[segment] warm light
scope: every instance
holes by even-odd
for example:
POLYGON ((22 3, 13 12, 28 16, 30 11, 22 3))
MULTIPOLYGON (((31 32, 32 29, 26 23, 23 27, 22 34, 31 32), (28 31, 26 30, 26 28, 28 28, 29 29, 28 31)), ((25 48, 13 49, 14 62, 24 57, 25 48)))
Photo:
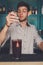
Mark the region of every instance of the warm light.
POLYGON ((3 11, 5 11, 5 7, 3 7, 3 11))
POLYGON ((16 47, 19 47, 19 42, 17 40, 16 47))
POLYGON ((0 8, 0 13, 2 10, 2 8, 0 8))
POLYGON ((28 14, 28 16, 32 14, 32 10, 30 10, 28 14))

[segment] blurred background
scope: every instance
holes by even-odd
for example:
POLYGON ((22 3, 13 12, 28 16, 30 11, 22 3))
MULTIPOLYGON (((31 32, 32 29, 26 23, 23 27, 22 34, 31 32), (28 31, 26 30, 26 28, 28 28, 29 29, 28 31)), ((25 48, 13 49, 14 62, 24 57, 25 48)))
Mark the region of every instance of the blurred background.
MULTIPOLYGON (((15 12, 17 9, 17 3, 21 1, 23 1, 27 2, 30 6, 30 15, 28 17, 29 23, 30 23, 36 26, 36 27, 38 31, 38 32, 43 39, 43 0, 0 0, 0 32, 4 26, 6 22, 6 17, 9 12, 14 10, 15 12)), ((42 51, 39 50, 38 49, 36 45, 33 46, 37 48, 34 48, 38 50, 37 51, 35 49, 35 52, 40 53, 42 51)))

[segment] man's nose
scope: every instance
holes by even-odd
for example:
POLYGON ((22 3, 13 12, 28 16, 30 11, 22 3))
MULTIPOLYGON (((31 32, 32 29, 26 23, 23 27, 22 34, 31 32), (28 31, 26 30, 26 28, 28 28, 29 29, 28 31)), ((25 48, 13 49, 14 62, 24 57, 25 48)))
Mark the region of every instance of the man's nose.
POLYGON ((23 15, 23 12, 20 12, 20 15, 23 15))

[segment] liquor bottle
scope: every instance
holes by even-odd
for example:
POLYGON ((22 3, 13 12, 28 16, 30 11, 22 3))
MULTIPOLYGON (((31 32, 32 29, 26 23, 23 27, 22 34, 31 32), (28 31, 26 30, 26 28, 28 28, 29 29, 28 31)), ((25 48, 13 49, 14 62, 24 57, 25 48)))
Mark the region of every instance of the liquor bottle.
POLYGON ((43 6, 42 4, 41 12, 43 15, 43 6))
POLYGON ((37 16, 37 10, 36 8, 35 13, 37 16))

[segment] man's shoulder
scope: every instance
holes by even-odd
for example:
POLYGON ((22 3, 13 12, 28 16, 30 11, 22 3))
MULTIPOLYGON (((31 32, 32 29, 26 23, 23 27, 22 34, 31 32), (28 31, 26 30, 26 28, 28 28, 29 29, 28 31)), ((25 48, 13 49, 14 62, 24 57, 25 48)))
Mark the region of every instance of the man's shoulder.
POLYGON ((29 24, 31 26, 29 27, 33 29, 36 28, 35 25, 29 24))
POLYGON ((38 31, 35 25, 30 24, 30 30, 32 30, 34 32, 38 32, 38 31))

